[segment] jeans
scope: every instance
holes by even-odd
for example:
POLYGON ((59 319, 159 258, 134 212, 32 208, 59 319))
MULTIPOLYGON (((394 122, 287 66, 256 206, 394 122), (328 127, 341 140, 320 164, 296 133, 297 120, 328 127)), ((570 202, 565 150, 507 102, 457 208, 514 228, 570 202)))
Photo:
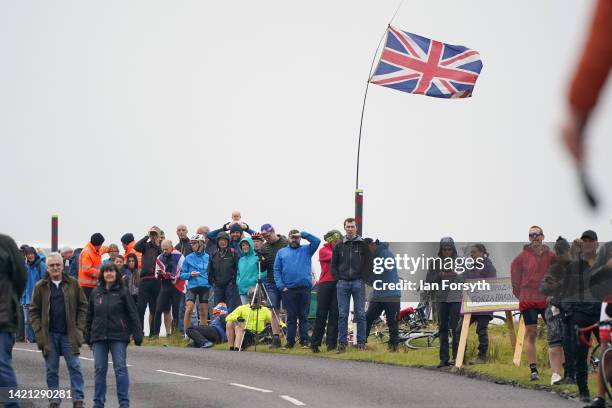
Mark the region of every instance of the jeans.
POLYGON ((389 329, 389 345, 397 345, 399 342, 399 333, 398 318, 400 310, 400 302, 398 298, 398 301, 384 302, 374 301, 376 300, 370 301, 366 316, 366 340, 369 336, 372 324, 381 314, 384 310, 386 318, 386 322, 389 329))
POLYGON ((366 325, 363 283, 360 279, 348 281, 340 279, 337 283, 337 298, 339 314, 338 330, 339 332, 338 343, 345 346, 348 344, 348 322, 351 296, 353 300, 355 316, 355 321, 357 325, 357 341, 358 345, 364 345, 366 341, 366 325))
MULTIPOLYGON (((46 368, 47 385, 49 389, 55 389, 59 388, 59 371, 60 355, 63 355, 69 372, 71 387, 73 401, 84 401, 84 382, 78 355, 72 352, 68 335, 49 332, 50 350, 45 358, 46 368)), ((59 398, 55 399, 49 399, 50 404, 54 402, 59 404, 62 401, 59 398)))
POLYGON ((304 345, 308 345, 309 341, 308 330, 308 316, 309 312, 311 291, 309 287, 301 287, 299 288, 289 288, 285 291, 283 291, 282 300, 287 312, 287 346, 292 347, 295 343, 296 331, 299 321, 299 328, 300 344, 304 345))
POLYGON ((35 341, 35 334, 32 327, 31 322, 29 315, 29 304, 25 304, 23 305, 22 305, 24 317, 25 335, 25 339, 30 343, 34 343, 35 341))
POLYGON ((94 387, 94 407, 99 408, 104 407, 106 396, 106 389, 107 391, 106 381, 108 365, 108 353, 111 353, 114 371, 115 373, 118 402, 120 406, 129 406, 129 379, 126 360, 127 348, 127 343, 119 341, 106 341, 94 342, 93 347, 95 372, 94 387))
MULTIPOLYGON (((0 331, 0 387, 17 387, 17 382, 15 373, 12 367, 12 351, 15 341, 15 334, 3 331, 0 331)), ((21 406, 17 401, 13 403, 6 403, 5 406, 13 408, 21 406)))
POLYGON ((453 358, 456 358, 460 334, 459 326, 460 310, 461 303, 457 302, 441 302, 437 304, 438 311, 439 333, 440 347, 439 352, 440 362, 445 363, 449 363, 449 330, 452 330, 452 352, 453 358))
POLYGON ((214 302, 215 306, 221 302, 225 302, 228 309, 228 314, 231 313, 234 309, 240 305, 240 299, 237 287, 235 284, 231 283, 224 286, 219 286, 215 285, 213 294, 214 298, 214 302))
POLYGON ((326 343, 329 348, 335 348, 337 344, 338 332, 338 309, 336 281, 331 282, 324 282, 319 284, 317 295, 317 307, 315 324, 311 340, 311 345, 320 347, 324 332, 326 333, 326 343))

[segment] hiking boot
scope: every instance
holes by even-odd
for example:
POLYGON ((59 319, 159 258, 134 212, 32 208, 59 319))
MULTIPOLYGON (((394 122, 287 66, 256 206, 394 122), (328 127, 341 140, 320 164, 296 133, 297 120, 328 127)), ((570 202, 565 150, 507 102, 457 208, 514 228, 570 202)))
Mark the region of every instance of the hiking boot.
POLYGON ((593 399, 590 404, 584 406, 584 408, 604 408, 606 407, 606 403, 604 399, 600 397, 597 397, 593 399))
POLYGON ((320 353, 320 351, 319 346, 315 345, 311 345, 310 348, 313 353, 320 353))
POLYGON ((311 347, 307 344, 304 343, 300 345, 301 349, 308 349, 311 347))
POLYGON ((272 344, 271 342, 270 348, 274 349, 275 348, 280 348, 281 346, 280 336, 276 335, 273 335, 272 340, 272 344))
POLYGON ((74 401, 73 404, 73 408, 84 408, 84 401, 82 400, 78 400, 80 401, 74 401))
POLYGON ((538 372, 536 371, 532 371, 530 375, 530 381, 540 381, 540 377, 538 372))
POLYGON ((435 367, 438 368, 442 368, 447 367, 452 365, 447 361, 442 361, 435 367))
POLYGON ((387 348, 389 352, 396 353, 394 352, 398 352, 398 346, 397 344, 393 344, 389 343, 387 348))
POLYGON ((366 345, 364 344, 357 344, 356 348, 361 351, 363 351, 367 350, 366 345))
POLYGON ((346 352, 347 345, 341 344, 337 346, 336 353, 339 354, 346 352))
POLYGON ((582 402, 589 403, 590 401, 590 394, 587 389, 587 391, 580 391, 579 394, 579 400, 582 402))
POLYGON ((576 384, 576 382, 574 378, 572 377, 565 377, 556 385, 571 385, 576 384))
POLYGON ((286 344, 279 349, 283 350, 290 350, 294 348, 294 344, 287 344, 289 343, 286 344))
POLYGON ((551 385, 560 385, 563 378, 557 373, 553 373, 551 376, 551 385))

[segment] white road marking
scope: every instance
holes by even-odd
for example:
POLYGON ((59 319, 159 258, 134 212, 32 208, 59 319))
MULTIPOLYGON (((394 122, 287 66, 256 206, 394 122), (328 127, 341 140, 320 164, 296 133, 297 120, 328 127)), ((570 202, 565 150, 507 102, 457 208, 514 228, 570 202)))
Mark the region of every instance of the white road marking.
MULTIPOLYGON (((94 361, 94 359, 93 358, 89 358, 81 356, 78 357, 81 359, 82 359, 90 361, 94 361)), ((128 367, 132 367, 132 365, 128 364, 125 365, 128 367)), ((110 360, 109 359, 109 364, 113 364, 114 363, 110 360)))
POLYGON ((288 401, 297 406, 305 406, 306 404, 290 396, 285 395, 281 395, 280 397, 285 400, 288 401))
POLYGON ((191 375, 175 372, 168 371, 162 370, 156 370, 157 372, 174 375, 178 376, 185 377, 193 378, 203 380, 211 380, 211 378, 197 376, 191 375))
POLYGON ((13 350, 24 351, 28 352, 32 352, 41 353, 41 350, 34 350, 22 348, 14 347, 13 350))
POLYGON ((270 393, 274 391, 270 390, 254 387, 237 383, 230 383, 230 385, 247 389, 251 390, 266 393, 270 393))

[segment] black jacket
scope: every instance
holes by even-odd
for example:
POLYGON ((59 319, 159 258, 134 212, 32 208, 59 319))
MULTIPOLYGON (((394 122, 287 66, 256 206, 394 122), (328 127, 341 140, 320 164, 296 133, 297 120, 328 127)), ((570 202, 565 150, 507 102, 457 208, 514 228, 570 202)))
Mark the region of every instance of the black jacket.
POLYGON ((563 280, 561 294, 560 296, 562 309, 567 313, 574 316, 581 315, 577 318, 597 321, 599 317, 601 309, 601 302, 592 294, 591 279, 593 268, 587 262, 581 259, 570 263, 565 272, 565 277, 563 280))
POLYGON ((104 285, 100 284, 93 290, 89 300, 89 304, 86 323, 86 333, 85 340, 90 345, 98 341, 104 341, 108 340, 115 341, 129 342, 131 334, 136 344, 142 343, 143 334, 137 309, 132 297, 129 293, 128 289, 116 282, 108 291, 104 285))
POLYGON ((145 236, 135 244, 134 249, 142 254, 142 259, 141 271, 140 275, 141 279, 146 278, 150 279, 155 277, 155 266, 157 257, 162 253, 161 248, 149 241, 149 236, 145 236))
POLYGON ((175 247, 175 249, 179 251, 185 257, 193 252, 191 245, 191 242, 189 238, 185 238, 185 239, 179 241, 179 242, 175 247))
POLYGON ((372 271, 373 265, 373 258, 366 244, 360 236, 356 236, 354 239, 350 240, 346 237, 334 247, 332 255, 331 266, 331 272, 335 280, 354 280, 361 279, 367 282, 372 271))
POLYGON ((570 262, 568 261, 557 260, 556 262, 551 265, 547 273, 544 277, 539 286, 539 289, 542 294, 553 297, 550 303, 555 306, 561 308, 561 300, 560 298, 563 287, 562 286, 567 268, 570 262))
MULTIPOLYGON (((208 280, 211 285, 220 286, 224 286, 231 283, 236 285, 237 268, 239 257, 237 253, 233 249, 228 247, 223 250, 219 248, 210 259, 208 266, 208 280)), ((228 240, 229 244, 229 237, 227 233, 221 232, 217 238, 218 241, 221 238, 228 240)))
POLYGON ((273 269, 274 271, 274 264, 276 256, 279 250, 289 245, 286 237, 279 234, 278 237, 279 239, 273 243, 264 243, 261 249, 261 253, 260 253, 262 261, 262 272, 267 270, 267 280, 271 283, 275 283, 273 269))
POLYGON ((8 236, 0 234, 0 331, 12 332, 16 332, 18 328, 18 323, 23 315, 21 308, 20 300, 26 287, 27 279, 27 275, 22 255, 16 245, 13 239, 8 236))

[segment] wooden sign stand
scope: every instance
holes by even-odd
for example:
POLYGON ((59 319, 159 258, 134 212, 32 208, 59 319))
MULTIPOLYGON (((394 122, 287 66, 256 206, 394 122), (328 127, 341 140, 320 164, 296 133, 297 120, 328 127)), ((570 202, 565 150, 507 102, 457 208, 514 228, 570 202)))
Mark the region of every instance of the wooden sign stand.
MULTIPOLYGON (((520 361, 525 333, 525 325, 522 316, 519 325, 518 337, 515 333, 512 311, 505 311, 506 321, 506 326, 508 331, 511 347, 515 350, 513 362, 516 366, 520 365, 520 361), (517 351, 518 353, 518 364, 517 361, 517 351)), ((455 365, 456 368, 461 368, 464 364, 465 354, 467 343, 472 314, 470 313, 463 314, 463 320, 455 365)))

